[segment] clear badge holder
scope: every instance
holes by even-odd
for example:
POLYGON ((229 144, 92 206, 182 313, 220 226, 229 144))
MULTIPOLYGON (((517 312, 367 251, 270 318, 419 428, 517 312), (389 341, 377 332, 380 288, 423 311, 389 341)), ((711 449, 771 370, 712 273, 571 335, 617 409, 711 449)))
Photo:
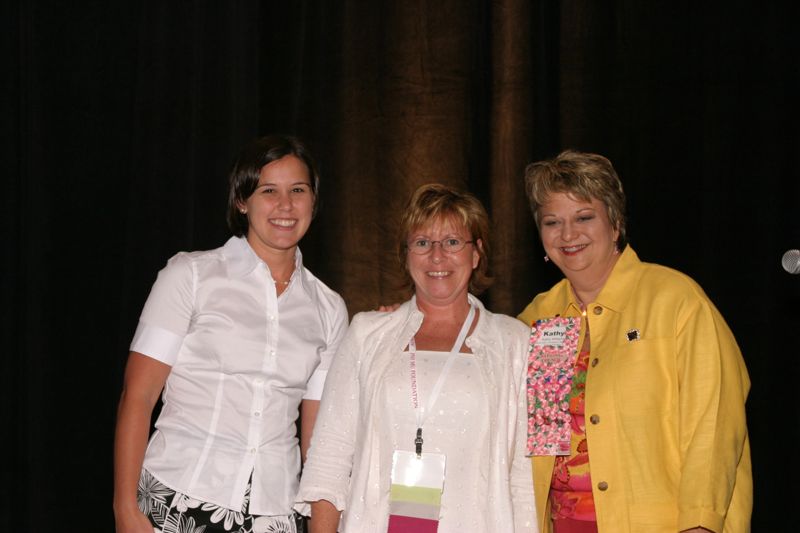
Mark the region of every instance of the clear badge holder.
POLYGON ((436 533, 438 528, 442 495, 444 484, 446 458, 443 454, 429 453, 418 454, 410 451, 394 450, 392 464, 390 502, 390 513, 387 533, 436 533))

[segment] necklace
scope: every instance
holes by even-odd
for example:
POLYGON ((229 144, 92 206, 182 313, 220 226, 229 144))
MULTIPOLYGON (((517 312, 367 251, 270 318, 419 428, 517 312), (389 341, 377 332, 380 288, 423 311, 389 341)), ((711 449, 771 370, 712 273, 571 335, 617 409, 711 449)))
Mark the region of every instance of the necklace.
POLYGON ((573 287, 573 293, 575 297, 581 311, 582 316, 586 316, 587 315, 586 310, 586 306, 581 299, 577 294, 573 287))
MULTIPOLYGON (((288 278, 286 281, 278 280, 273 277, 276 270, 274 270, 267 265, 269 270, 270 277, 272 278, 275 285, 288 286, 295 271, 294 264, 288 274, 288 278)), ((285 271, 285 268, 280 270, 285 271)))

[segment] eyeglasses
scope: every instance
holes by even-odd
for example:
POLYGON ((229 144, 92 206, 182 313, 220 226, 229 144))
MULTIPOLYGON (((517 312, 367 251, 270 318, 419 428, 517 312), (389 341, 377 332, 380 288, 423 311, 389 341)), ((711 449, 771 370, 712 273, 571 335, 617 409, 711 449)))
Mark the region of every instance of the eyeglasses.
POLYGON ((409 251, 417 255, 426 255, 432 251, 434 244, 439 244, 443 252, 453 254, 460 252, 466 245, 475 242, 472 240, 462 240, 456 237, 450 237, 440 240, 431 240, 423 238, 416 239, 407 243, 407 247, 409 251))

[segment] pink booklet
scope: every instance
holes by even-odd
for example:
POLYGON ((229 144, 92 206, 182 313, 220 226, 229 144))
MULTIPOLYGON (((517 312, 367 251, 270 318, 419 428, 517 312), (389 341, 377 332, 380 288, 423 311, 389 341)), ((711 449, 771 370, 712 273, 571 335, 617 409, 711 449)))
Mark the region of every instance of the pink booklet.
POLYGON ((528 425, 527 455, 570 455, 571 424, 568 397, 571 391, 580 332, 581 317, 555 317, 536 321, 532 328, 529 346, 527 381, 528 425))

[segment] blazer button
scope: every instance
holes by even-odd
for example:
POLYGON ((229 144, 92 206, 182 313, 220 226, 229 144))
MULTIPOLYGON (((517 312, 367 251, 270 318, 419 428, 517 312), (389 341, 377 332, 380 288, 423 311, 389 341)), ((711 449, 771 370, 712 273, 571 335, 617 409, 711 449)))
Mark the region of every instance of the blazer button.
POLYGON ((600 419, 600 418, 597 414, 593 414, 590 418, 591 423, 596 425, 597 424, 599 423, 600 419))
POLYGON ((603 312, 603 308, 599 306, 595 306, 593 309, 593 313, 596 315, 601 315, 603 312))
POLYGON ((597 486, 600 491, 606 491, 608 488, 608 483, 604 481, 600 481, 597 486))
POLYGON ((594 367, 599 363, 599 359, 598 358, 594 358, 591 363, 591 366, 594 367))

